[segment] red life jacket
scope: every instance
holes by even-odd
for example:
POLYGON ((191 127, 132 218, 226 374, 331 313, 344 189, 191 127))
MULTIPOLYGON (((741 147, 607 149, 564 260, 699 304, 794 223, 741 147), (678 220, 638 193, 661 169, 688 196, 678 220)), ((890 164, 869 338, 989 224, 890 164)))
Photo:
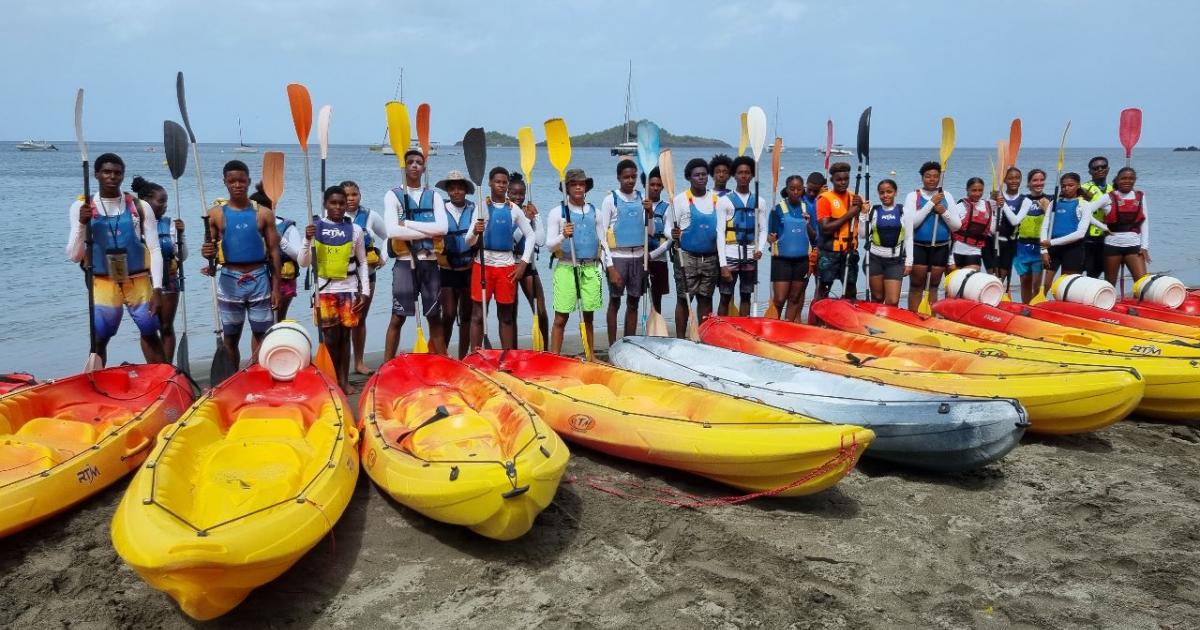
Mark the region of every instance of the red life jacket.
POLYGON ((960 229, 952 235, 953 239, 974 247, 982 248, 987 245, 987 239, 992 231, 992 217, 993 211, 990 201, 984 200, 986 211, 976 212, 975 204, 963 199, 963 204, 968 206, 968 212, 960 229))
POLYGON ((1140 233, 1145 217, 1143 209, 1143 191, 1135 191, 1134 199, 1121 199, 1119 194, 1115 191, 1109 193, 1110 205, 1104 219, 1111 232, 1129 232, 1140 233))

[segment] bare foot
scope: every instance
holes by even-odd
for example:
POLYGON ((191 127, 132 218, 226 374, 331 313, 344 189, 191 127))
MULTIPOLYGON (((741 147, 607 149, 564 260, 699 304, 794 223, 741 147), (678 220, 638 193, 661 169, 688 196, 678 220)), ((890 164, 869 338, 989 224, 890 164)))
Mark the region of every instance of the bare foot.
POLYGON ((371 375, 375 372, 369 368, 365 364, 361 363, 355 366, 355 373, 362 375, 371 375))
POLYGON ((347 386, 342 389, 347 396, 351 396, 360 392, 360 388, 356 385, 352 384, 348 384, 347 386))

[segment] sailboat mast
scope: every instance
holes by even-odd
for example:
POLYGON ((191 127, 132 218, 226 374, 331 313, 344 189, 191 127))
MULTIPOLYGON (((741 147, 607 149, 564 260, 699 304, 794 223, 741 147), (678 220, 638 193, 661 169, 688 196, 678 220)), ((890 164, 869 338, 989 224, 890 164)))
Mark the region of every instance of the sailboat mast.
POLYGON ((239 146, 246 146, 244 142, 243 132, 241 120, 239 116, 238 120, 239 134, 239 146))

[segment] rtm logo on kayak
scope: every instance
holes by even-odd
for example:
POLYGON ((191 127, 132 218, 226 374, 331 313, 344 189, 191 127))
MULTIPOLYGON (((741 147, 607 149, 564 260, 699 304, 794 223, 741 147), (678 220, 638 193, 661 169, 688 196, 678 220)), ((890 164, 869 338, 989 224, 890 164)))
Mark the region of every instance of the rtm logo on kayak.
POLYGON ((1150 345, 1135 345, 1130 347, 1130 352, 1135 353, 1158 356, 1162 354, 1162 351, 1158 347, 1150 345))
POLYGON ((1118 320, 1112 319, 1111 318, 1099 317, 1099 321, 1115 325, 1119 325, 1122 323, 1118 320))
POLYGON ((1009 355, 1002 350, 993 348, 982 348, 976 351, 976 354, 983 357, 990 357, 1007 358, 1009 355))
POLYGON ((100 470, 95 465, 89 464, 76 473, 78 483, 83 484, 90 484, 100 476, 100 470))
POLYGON ((581 414, 577 414, 570 417, 568 422, 572 429, 578 432, 589 432, 595 425, 595 420, 590 416, 581 414))

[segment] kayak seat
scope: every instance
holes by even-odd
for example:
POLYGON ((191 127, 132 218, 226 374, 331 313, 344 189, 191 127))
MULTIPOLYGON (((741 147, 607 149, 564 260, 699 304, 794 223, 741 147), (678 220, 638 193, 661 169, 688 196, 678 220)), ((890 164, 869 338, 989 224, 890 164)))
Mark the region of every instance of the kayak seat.
POLYGON ((11 435, 0 435, 0 485, 33 475, 49 469, 62 460, 56 450, 38 442, 22 440, 11 435))
POLYGON ((192 517, 197 524, 211 525, 256 511, 294 496, 299 489, 301 479, 302 461, 300 454, 289 444, 275 441, 245 440, 233 441, 226 439, 209 449, 200 468, 196 486, 192 517))
POLYGON ((16 432, 15 437, 23 441, 36 442, 49 447, 68 457, 93 446, 109 425, 105 424, 98 425, 88 422, 82 422, 57 418, 35 418, 28 421, 16 432))

